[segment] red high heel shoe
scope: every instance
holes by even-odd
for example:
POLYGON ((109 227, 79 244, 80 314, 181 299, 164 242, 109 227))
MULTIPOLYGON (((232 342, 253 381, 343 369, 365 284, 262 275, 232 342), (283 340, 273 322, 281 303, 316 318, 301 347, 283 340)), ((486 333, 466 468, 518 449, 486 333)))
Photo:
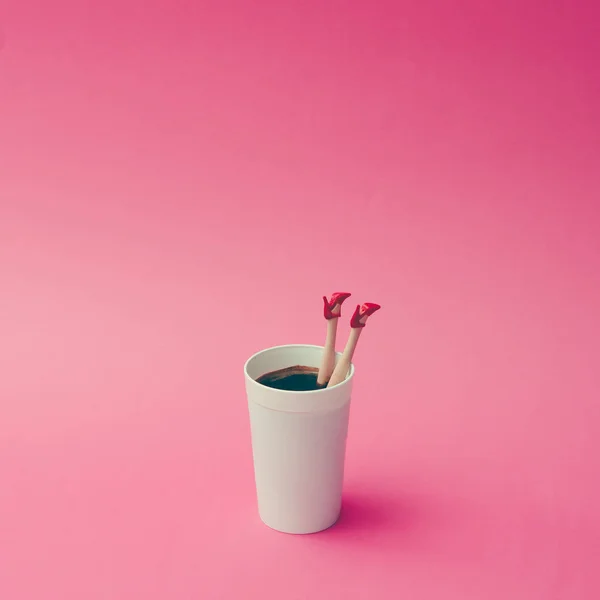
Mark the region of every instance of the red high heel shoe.
POLYGON ((381 308, 381 306, 377 304, 373 303, 365 303, 362 305, 357 305, 356 309, 351 319, 351 328, 360 328, 365 327, 366 323, 367 322, 361 323, 361 319, 371 316, 375 312, 381 308))
POLYGON ((323 296, 324 306, 324 315, 325 319, 329 320, 335 318, 341 317, 341 304, 352 294, 348 293, 334 293, 332 296, 330 301, 328 301, 326 296, 323 296), (333 314, 333 310, 338 304, 340 307, 340 314, 333 314))

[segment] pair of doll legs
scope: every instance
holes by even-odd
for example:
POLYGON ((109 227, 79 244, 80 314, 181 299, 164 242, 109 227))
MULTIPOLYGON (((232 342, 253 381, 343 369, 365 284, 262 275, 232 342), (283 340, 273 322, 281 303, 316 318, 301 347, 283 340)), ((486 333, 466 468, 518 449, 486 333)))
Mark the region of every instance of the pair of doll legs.
POLYGON ((322 360, 318 375, 317 384, 321 387, 330 387, 341 382, 346 378, 359 337, 368 317, 381 308, 378 304, 368 303, 358 305, 350 321, 351 331, 345 348, 339 361, 335 365, 335 346, 338 321, 341 315, 341 304, 352 294, 348 293, 334 293, 329 301, 324 295, 324 315, 327 322, 327 331, 322 360))

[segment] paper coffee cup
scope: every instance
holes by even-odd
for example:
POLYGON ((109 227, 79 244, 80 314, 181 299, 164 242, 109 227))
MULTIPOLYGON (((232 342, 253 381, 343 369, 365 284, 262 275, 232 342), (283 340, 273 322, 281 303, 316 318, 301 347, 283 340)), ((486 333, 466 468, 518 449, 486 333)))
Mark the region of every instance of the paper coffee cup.
POLYGON ((256 486, 260 519, 268 526, 282 532, 296 534, 314 533, 328 528, 336 522, 340 513, 351 394, 354 366, 350 367, 347 378, 338 385, 313 391, 298 392, 274 389, 258 383, 256 379, 268 372, 296 365, 319 367, 323 350, 321 346, 303 345, 285 345, 264 350, 249 358, 244 367, 249 411, 256 486))

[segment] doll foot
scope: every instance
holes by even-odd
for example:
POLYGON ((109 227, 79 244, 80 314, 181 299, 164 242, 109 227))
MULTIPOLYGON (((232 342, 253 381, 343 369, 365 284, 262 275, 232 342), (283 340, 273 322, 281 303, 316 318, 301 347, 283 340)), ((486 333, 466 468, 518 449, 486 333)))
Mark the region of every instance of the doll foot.
POLYGON ((325 319, 330 320, 330 319, 337 318, 341 316, 341 305, 347 298, 352 295, 349 293, 334 293, 332 296, 330 301, 328 301, 326 296, 323 297, 324 305, 324 315, 325 319))
POLYGON ((381 308, 381 306, 377 304, 373 303, 364 303, 362 306, 358 305, 351 319, 351 324, 350 322, 352 328, 360 328, 365 327, 366 321, 368 317, 381 308))

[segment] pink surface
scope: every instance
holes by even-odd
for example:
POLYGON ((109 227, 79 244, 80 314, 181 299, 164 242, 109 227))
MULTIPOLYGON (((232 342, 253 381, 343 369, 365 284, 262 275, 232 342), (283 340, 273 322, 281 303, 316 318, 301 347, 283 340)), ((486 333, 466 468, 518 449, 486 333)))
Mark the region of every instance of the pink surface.
POLYGON ((15 2, 0 7, 0 596, 7 600, 247 599, 596 600, 600 597, 600 411, 599 407, 600 193, 599 169, 600 40, 595 2, 291 2, 97 2, 15 2), (357 301, 381 302, 383 309, 372 318, 359 344, 346 480, 346 508, 339 526, 321 535, 291 538, 268 530, 257 520, 242 367, 249 354, 273 344, 323 341, 322 295, 347 287, 357 301))

